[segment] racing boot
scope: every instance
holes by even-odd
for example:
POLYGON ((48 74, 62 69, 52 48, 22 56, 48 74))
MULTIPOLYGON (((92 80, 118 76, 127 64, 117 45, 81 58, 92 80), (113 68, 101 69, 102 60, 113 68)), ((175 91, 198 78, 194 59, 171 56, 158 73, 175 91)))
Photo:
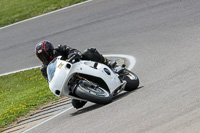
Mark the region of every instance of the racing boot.
POLYGON ((73 99, 72 100, 72 104, 74 108, 78 109, 83 107, 83 106, 88 102, 79 100, 73 99))
POLYGON ((117 64, 116 61, 108 60, 110 59, 105 59, 104 64, 108 66, 108 67, 112 69, 116 67, 117 64))

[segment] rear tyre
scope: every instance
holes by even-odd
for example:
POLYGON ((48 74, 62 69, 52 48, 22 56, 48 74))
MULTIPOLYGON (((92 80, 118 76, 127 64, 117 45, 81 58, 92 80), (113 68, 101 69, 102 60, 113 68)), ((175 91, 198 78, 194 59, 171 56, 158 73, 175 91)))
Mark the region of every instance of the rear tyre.
POLYGON ((137 75, 130 71, 126 69, 124 69, 122 73, 124 75, 123 78, 123 79, 127 81, 127 83, 125 87, 125 91, 132 91, 138 88, 139 84, 139 77, 138 79, 137 75))
POLYGON ((96 87, 96 88, 89 86, 88 86, 84 84, 79 84, 75 91, 75 94, 79 96, 81 98, 95 103, 102 104, 107 104, 111 102, 112 100, 112 95, 106 90, 100 87, 96 87))

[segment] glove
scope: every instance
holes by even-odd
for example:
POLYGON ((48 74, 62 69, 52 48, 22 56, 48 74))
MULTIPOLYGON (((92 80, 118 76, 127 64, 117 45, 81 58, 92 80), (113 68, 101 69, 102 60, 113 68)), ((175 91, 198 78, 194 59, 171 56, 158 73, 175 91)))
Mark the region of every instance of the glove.
POLYGON ((75 59, 76 59, 80 60, 82 57, 82 53, 80 51, 76 50, 74 52, 69 54, 68 57, 68 59, 75 55, 75 59))
POLYGON ((68 51, 65 50, 67 50, 66 45, 58 45, 58 47, 54 49, 59 53, 62 54, 64 54, 68 51))

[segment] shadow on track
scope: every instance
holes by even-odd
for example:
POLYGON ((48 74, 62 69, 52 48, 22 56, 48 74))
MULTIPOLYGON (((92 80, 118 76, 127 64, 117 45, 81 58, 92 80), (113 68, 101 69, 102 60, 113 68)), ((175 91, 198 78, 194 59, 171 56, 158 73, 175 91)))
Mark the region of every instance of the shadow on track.
MULTIPOLYGON (((89 112, 102 107, 105 106, 109 105, 110 104, 104 105, 99 104, 95 104, 84 108, 83 106, 83 108, 78 110, 75 112, 70 115, 73 116, 74 116, 88 112, 89 112)), ((127 96, 136 91, 144 87, 145 86, 142 86, 138 87, 138 88, 134 90, 129 92, 125 91, 121 93, 116 96, 114 96, 112 102, 111 103, 121 99, 126 96, 127 96)))
POLYGON ((106 106, 105 105, 95 104, 88 107, 84 107, 86 108, 82 107, 84 108, 78 110, 75 112, 70 115, 73 116, 74 116, 88 112, 89 112, 102 107, 102 106, 106 106))

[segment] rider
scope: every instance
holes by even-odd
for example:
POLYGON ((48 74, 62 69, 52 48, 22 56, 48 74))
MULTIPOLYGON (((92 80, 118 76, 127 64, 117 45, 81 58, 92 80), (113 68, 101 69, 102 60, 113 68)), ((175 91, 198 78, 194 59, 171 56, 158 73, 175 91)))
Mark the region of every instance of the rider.
MULTIPOLYGON (((114 67, 116 64, 116 62, 113 62, 105 58, 94 48, 89 48, 82 53, 79 50, 75 49, 72 48, 65 45, 58 45, 57 49, 56 47, 55 49, 51 42, 47 41, 41 41, 36 45, 35 50, 36 55, 40 60, 43 63, 40 69, 41 69, 42 74, 45 79, 48 80, 47 72, 46 72, 48 64, 56 57, 58 56, 62 56, 61 60, 62 59, 64 60, 69 58, 73 56, 74 55, 78 56, 80 59, 85 60, 89 60, 94 61, 108 65, 110 67, 114 67)), ((85 101, 75 100, 77 99, 72 99, 72 105, 77 109, 83 107, 86 103, 85 101)))

